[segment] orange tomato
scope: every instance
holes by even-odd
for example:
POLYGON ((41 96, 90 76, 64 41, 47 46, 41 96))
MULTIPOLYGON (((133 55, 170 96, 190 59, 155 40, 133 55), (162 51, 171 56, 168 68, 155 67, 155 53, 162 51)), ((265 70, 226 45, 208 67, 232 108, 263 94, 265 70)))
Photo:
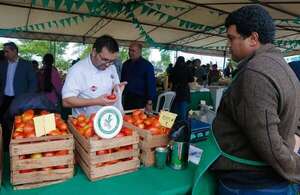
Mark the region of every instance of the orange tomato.
POLYGON ((131 136, 132 134, 132 130, 128 128, 124 127, 123 127, 121 131, 126 135, 124 136, 131 136))
POLYGON ((28 132, 30 133, 25 133, 25 137, 28 138, 36 137, 35 132, 28 132))
POLYGON ((24 136, 23 132, 14 132, 13 134, 13 138, 16 139, 20 139, 24 138, 24 136))
POLYGON ((27 122, 24 127, 23 130, 24 134, 29 134, 35 131, 34 126, 34 125, 29 122, 27 122))
POLYGON ((142 112, 139 116, 139 118, 143 120, 147 119, 147 115, 143 113, 142 112))
POLYGON ((72 124, 75 126, 77 126, 78 122, 78 120, 74 118, 72 119, 71 120, 72 124))
POLYGON ((77 119, 79 123, 85 122, 86 118, 85 115, 81 114, 77 116, 77 119))
POLYGON ((58 129, 62 131, 66 131, 68 129, 66 123, 62 122, 58 124, 57 125, 58 129))
POLYGON ((135 125, 139 128, 144 129, 145 127, 146 126, 142 123, 135 125))
POLYGON ((70 152, 67 150, 60 150, 56 152, 55 151, 55 156, 61 156, 66 155, 70 152))
POLYGON ((61 132, 60 131, 56 129, 57 130, 52 130, 52 131, 47 134, 51 136, 56 136, 61 135, 61 132))
POLYGON ((34 111, 30 109, 30 110, 25 111, 22 115, 22 121, 25 122, 30 120, 33 119, 34 115, 34 111))
POLYGON ((43 157, 50 157, 55 156, 55 153, 53 152, 45 152, 41 155, 43 155, 43 157))
POLYGON ((88 138, 92 137, 94 134, 94 132, 91 127, 89 127, 85 130, 84 135, 87 139, 88 138))
POLYGON ((105 165, 105 163, 101 162, 99 163, 98 164, 97 162, 96 167, 101 167, 105 165))
POLYGON ((26 125, 22 122, 20 123, 15 124, 15 128, 22 128, 26 125))
POLYGON ((148 129, 152 134, 153 135, 157 135, 161 134, 161 132, 159 128, 155 127, 151 127, 148 129))

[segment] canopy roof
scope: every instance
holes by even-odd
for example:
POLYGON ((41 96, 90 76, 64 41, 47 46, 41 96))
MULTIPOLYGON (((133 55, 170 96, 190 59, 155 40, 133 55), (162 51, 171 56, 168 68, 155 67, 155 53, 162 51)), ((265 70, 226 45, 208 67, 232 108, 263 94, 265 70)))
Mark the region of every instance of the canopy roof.
POLYGON ((0 0, 0 36, 7 37, 52 40, 92 43, 96 37, 105 34, 109 34, 118 39, 121 45, 128 45, 130 41, 141 41, 151 46, 197 53, 223 56, 226 49, 226 30, 224 26, 224 21, 229 13, 243 6, 256 3, 261 5, 269 11, 273 18, 277 28, 276 41, 276 45, 281 49, 291 55, 300 51, 300 20, 299 15, 300 5, 300 1, 290 0, 291 1, 270 0, 266 1, 248 0, 192 0, 136 1, 116 0, 112 1, 88 0, 0 0))

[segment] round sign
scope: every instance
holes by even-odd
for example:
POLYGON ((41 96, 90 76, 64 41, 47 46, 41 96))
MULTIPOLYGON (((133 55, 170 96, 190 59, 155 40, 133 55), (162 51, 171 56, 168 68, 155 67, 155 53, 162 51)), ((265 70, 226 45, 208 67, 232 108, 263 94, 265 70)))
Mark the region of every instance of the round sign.
POLYGON ((112 106, 104 106, 96 113, 94 121, 94 125, 95 133, 102 138, 108 139, 111 138, 115 137, 120 131, 122 127, 123 123, 122 115, 120 111, 116 108, 112 106))

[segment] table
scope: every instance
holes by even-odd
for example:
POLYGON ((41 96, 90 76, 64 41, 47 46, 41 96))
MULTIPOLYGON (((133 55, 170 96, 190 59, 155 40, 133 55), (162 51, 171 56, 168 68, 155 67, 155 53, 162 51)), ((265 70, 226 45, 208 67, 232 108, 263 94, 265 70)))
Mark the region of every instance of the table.
POLYGON ((62 183, 30 190, 13 190, 9 182, 9 173, 7 169, 4 172, 4 182, 0 192, 1 195, 53 195, 57 194, 72 195, 92 195, 96 194, 107 195, 125 194, 136 195, 151 195, 185 194, 191 191, 193 184, 193 178, 196 166, 192 164, 190 164, 187 169, 180 171, 176 171, 168 167, 161 170, 154 167, 142 168, 135 172, 105 179, 94 182, 90 182, 84 174, 82 170, 77 166, 74 178, 62 183))
POLYGON ((213 140, 211 136, 206 140, 195 145, 204 151, 201 158, 200 164, 197 166, 191 163, 186 170, 176 171, 168 167, 161 170, 154 167, 142 168, 135 172, 105 179, 94 182, 90 182, 84 174, 80 167, 76 166, 75 177, 62 183, 35 189, 27 190, 13 190, 9 182, 8 155, 5 155, 4 183, 0 192, 1 195, 52 195, 56 194, 73 195, 93 195, 97 193, 104 195, 128 194, 133 195, 158 195, 185 194, 190 193, 194 185, 195 180, 199 174, 203 174, 198 184, 194 190, 195 194, 207 195, 211 195, 215 193, 216 186, 215 183, 215 178, 211 172, 206 172, 207 167, 215 160, 214 154, 216 153, 216 147, 212 144, 213 140))
POLYGON ((203 100, 205 101, 207 105, 214 106, 211 94, 209 91, 194 91, 192 92, 191 93, 191 97, 190 108, 193 110, 199 110, 199 105, 202 99, 203 100))

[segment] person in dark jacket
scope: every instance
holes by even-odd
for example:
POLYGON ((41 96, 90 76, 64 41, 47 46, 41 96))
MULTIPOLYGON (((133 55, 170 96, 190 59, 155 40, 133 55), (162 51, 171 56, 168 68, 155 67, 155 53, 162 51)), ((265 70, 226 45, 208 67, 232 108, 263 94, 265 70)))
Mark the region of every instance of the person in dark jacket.
POLYGON ((178 114, 177 118, 180 120, 187 120, 188 114, 187 115, 188 110, 188 106, 190 101, 190 92, 189 83, 193 82, 193 77, 191 72, 188 66, 186 65, 184 57, 180 56, 177 59, 177 60, 170 76, 171 86, 172 91, 175 91, 176 93, 175 99, 173 105, 173 111, 177 114, 178 114))

